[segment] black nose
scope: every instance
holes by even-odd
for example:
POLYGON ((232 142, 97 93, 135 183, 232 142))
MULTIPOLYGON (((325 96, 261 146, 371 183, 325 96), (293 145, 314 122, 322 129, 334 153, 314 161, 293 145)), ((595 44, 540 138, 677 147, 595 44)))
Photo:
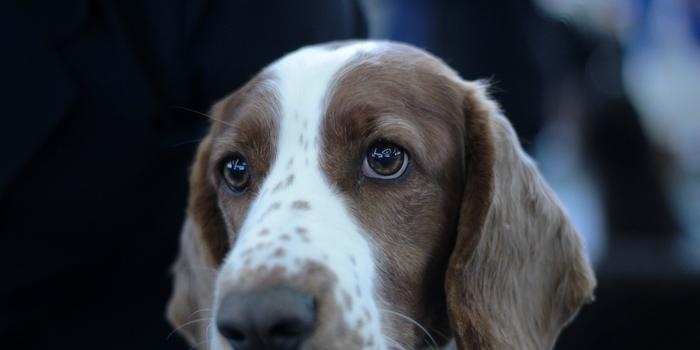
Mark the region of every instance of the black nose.
POLYGON ((315 302, 313 297, 302 291, 287 287, 278 286, 247 292, 229 292, 222 300, 217 313, 217 326, 220 332, 235 350, 292 350, 299 349, 303 342, 313 331, 315 324, 315 302))

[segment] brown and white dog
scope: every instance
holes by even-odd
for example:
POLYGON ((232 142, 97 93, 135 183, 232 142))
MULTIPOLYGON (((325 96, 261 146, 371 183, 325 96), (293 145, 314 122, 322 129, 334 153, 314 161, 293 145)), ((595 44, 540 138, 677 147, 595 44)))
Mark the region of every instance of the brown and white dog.
POLYGON ((211 131, 200 145, 192 171, 188 214, 182 234, 180 255, 175 264, 175 290, 168 307, 168 319, 191 344, 210 350, 285 349, 408 349, 450 347, 461 349, 551 349, 561 329, 591 297, 595 282, 579 238, 551 189, 545 184, 532 160, 523 152, 512 129, 481 83, 464 81, 440 60, 412 46, 388 42, 358 41, 306 47, 285 56, 262 71, 245 86, 213 106, 211 131))

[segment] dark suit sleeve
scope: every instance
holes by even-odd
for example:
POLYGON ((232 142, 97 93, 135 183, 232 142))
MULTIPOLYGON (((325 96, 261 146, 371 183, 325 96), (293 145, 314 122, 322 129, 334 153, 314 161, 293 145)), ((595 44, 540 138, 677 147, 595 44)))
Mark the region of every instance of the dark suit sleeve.
POLYGON ((365 34, 361 14, 353 1, 227 1, 151 0, 147 1, 67 0, 59 2, 39 1, 13 1, 0 3, 0 65, 3 114, 0 124, 0 268, 0 341, 4 348, 29 349, 68 347, 75 349, 185 349, 176 337, 166 338, 171 329, 164 321, 164 306, 171 289, 167 270, 174 256, 187 193, 187 168, 198 140, 206 129, 207 119, 179 107, 205 111, 217 99, 234 90, 272 60, 300 46, 323 41, 353 38, 365 34))

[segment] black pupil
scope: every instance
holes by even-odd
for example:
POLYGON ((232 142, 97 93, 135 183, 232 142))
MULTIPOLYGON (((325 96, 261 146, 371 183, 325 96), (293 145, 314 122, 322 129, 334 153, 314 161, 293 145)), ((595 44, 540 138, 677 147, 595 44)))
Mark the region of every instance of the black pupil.
POLYGON ((226 176, 231 183, 235 186, 240 186, 245 184, 247 172, 247 164, 244 159, 238 158, 230 160, 226 163, 226 176))
POLYGON ((369 149, 369 159, 370 164, 375 171, 383 175, 390 175, 395 173, 401 168, 403 161, 403 150, 395 145, 387 144, 379 144, 369 149))

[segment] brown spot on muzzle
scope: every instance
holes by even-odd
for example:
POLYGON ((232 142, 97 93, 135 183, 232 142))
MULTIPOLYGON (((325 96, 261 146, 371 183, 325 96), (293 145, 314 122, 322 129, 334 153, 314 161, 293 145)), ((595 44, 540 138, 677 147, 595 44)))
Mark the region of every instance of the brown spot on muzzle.
POLYGON ((299 210, 309 210, 310 208, 310 203, 307 201, 301 200, 297 200, 293 202, 292 203, 292 208, 299 210))
POLYGON ((348 292, 343 290, 342 293, 342 295, 345 307, 350 311, 352 310, 353 306, 353 301, 352 297, 348 292))
MULTIPOLYGON (((262 222, 264 218, 272 212, 279 209, 281 207, 281 203, 279 202, 274 202, 268 208, 260 217, 258 221, 261 222, 262 222)), ((274 189, 273 192, 275 191, 274 189)))

